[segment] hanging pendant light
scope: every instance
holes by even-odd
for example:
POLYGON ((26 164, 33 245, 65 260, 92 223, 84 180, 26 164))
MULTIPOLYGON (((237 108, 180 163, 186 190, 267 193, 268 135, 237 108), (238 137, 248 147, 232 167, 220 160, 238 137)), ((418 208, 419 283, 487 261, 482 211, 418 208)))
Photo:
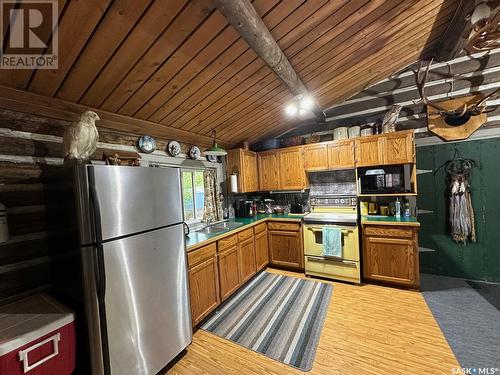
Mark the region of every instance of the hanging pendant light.
POLYGON ((227 151, 223 148, 218 145, 216 139, 216 129, 212 130, 213 141, 213 145, 209 148, 204 151, 206 155, 223 156, 227 155, 227 151))

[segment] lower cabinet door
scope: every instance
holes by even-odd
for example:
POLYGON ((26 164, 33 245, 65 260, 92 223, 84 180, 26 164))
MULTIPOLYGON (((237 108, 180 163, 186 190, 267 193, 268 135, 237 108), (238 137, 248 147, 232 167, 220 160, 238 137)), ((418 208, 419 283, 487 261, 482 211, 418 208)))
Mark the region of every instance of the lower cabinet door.
POLYGON ((256 265, 257 271, 259 271, 268 265, 269 261, 268 231, 264 231, 255 235, 255 253, 256 265))
POLYGON ((301 242, 301 236, 300 232, 282 231, 269 231, 270 264, 300 269, 303 268, 303 254, 301 242))
POLYGON ((415 242, 410 239, 380 238, 379 237, 365 237, 364 272, 364 276, 369 279, 408 285, 416 285, 418 282, 417 276, 418 268, 415 260, 416 256, 415 252, 416 250, 415 242))
POLYGON ((240 277, 241 283, 243 283, 250 279, 256 272, 255 254, 254 237, 252 237, 245 240, 239 243, 239 248, 240 270, 240 277))
POLYGON ((219 255, 219 262, 220 290, 220 295, 222 301, 229 297, 232 293, 238 289, 241 284, 240 279, 240 271, 239 250, 238 246, 235 246, 223 251, 219 255))
POLYGON ((218 271, 216 256, 190 269, 189 270, 190 293, 191 309, 193 326, 200 322, 205 317, 220 303, 218 271))

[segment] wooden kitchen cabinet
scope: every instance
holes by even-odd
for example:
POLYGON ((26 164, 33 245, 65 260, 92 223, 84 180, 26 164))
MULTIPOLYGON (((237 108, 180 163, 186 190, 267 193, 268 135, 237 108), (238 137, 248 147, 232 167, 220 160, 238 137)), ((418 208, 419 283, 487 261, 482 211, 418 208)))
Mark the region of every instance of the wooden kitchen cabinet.
POLYGON ((300 228, 300 224, 290 223, 269 222, 268 226, 269 230, 269 245, 270 263, 274 265, 297 269, 303 269, 303 254, 302 237, 300 228), (289 226, 282 229, 280 224, 287 225, 296 225, 293 227, 289 226))
POLYGON ((404 226, 370 225, 363 225, 363 271, 365 279, 400 286, 407 286, 413 288, 418 288, 419 282, 418 244, 417 227, 404 226))
POLYGON ((219 282, 219 275, 217 263, 216 248, 214 243, 195 250, 188 254, 188 268, 192 320, 193 326, 199 322, 211 312, 220 303, 219 282))
POLYGON ((240 272, 239 245, 234 246, 219 252, 218 261, 220 284, 220 295, 222 302, 226 299, 241 286, 240 272))
POLYGON ((384 164, 390 165, 393 164, 415 163, 415 153, 414 136, 413 131, 408 132, 403 132, 388 133, 384 137, 384 149, 383 153, 384 157, 384 164))
POLYGON ((328 161, 329 169, 346 169, 355 167, 355 144, 353 140, 341 140, 339 141, 335 141, 328 144, 328 161))
POLYGON ((304 167, 306 171, 315 171, 328 170, 329 168, 328 148, 328 144, 324 143, 322 144, 312 144, 304 146, 303 149, 304 167))
POLYGON ((280 190, 300 190, 306 188, 306 179, 304 167, 302 148, 300 147, 293 147, 280 150, 279 155, 280 190))
POLYGON ((239 242, 239 246, 240 276, 240 282, 243 284, 253 276, 257 273, 256 264, 256 260, 254 240, 253 234, 252 232, 252 237, 239 242))
POLYGON ((356 152, 356 167, 373 166, 378 166, 383 164, 383 153, 384 141, 383 137, 377 136, 369 136, 357 138, 355 142, 356 152))
POLYGON ((264 223, 255 226, 254 231, 255 229, 255 255, 256 267, 257 271, 259 271, 267 266, 269 262, 269 253, 268 236, 267 225, 264 223))
POLYGON ((251 192, 259 191, 259 185, 258 158, 256 153, 248 150, 239 149, 228 150, 227 161, 227 172, 228 176, 234 173, 238 173, 238 190, 240 193, 251 192))
POLYGON ((267 191, 278 190, 280 189, 279 170, 279 159, 277 151, 272 151, 266 152, 259 153, 258 158, 259 182, 261 191, 267 191))

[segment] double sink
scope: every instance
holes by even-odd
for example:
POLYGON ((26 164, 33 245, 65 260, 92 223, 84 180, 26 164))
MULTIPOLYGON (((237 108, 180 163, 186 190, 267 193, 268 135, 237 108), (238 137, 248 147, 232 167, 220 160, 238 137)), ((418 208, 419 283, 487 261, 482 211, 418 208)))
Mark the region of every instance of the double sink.
POLYGON ((232 222, 227 220, 224 220, 224 221, 212 223, 202 228, 196 230, 196 232, 206 234, 220 234, 228 231, 233 230, 243 225, 243 223, 236 222, 232 222))

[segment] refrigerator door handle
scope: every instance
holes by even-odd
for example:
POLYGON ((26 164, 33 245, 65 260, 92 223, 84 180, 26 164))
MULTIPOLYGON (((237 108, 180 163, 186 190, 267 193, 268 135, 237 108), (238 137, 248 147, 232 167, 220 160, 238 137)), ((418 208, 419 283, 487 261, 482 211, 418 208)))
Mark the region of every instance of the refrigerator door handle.
POLYGON ((89 175, 89 186, 90 204, 93 216, 93 227, 95 238, 94 269, 96 280, 96 290, 99 309, 100 328, 104 361, 103 366, 105 375, 111 375, 109 360, 109 344, 108 340, 105 301, 106 283, 104 265, 103 242, 102 236, 101 215, 98 196, 95 184, 95 180, 92 171, 89 175))
POLYGON ((100 211, 99 202, 95 185, 91 183, 89 187, 91 206, 93 210, 94 227, 96 244, 95 245, 95 249, 96 260, 95 264, 96 286, 98 297, 101 301, 104 299, 106 286, 104 275, 103 254, 102 236, 100 215, 100 211))

